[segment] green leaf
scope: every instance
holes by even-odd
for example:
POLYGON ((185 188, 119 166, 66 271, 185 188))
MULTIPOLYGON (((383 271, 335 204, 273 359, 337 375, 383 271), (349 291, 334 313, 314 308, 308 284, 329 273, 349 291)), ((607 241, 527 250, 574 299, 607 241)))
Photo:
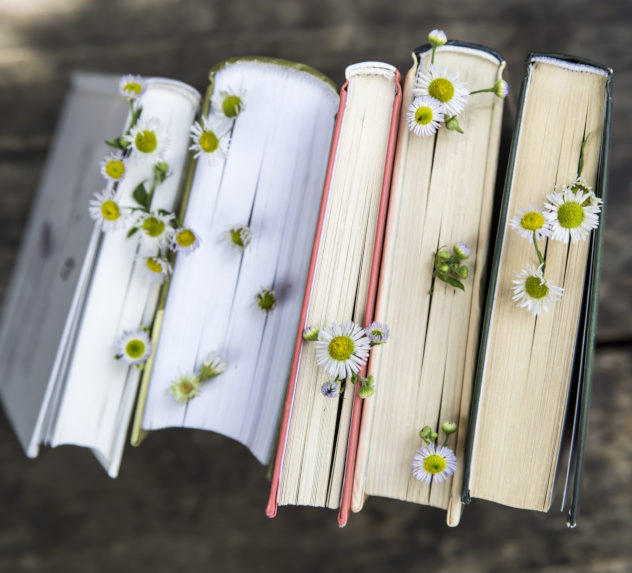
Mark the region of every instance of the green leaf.
POLYGON ((134 235, 139 229, 138 227, 133 227, 128 231, 127 236, 128 238, 134 235))
POLYGON ((442 273, 441 275, 437 275, 438 278, 449 285, 460 289, 464 291, 464 286, 459 280, 448 275, 446 275, 442 273))
POLYGON ((150 198, 145 188, 144 183, 140 183, 134 190, 132 195, 135 201, 140 205, 149 211, 149 204, 150 198))
POLYGON ((114 138, 116 139, 109 140, 105 140, 105 144, 116 149, 123 150, 127 148, 121 144, 120 139, 121 138, 114 138))

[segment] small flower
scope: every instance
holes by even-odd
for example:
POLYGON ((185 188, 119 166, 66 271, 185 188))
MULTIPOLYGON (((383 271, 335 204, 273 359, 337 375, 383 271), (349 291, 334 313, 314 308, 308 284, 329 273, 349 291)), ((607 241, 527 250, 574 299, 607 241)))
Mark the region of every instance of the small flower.
POLYGON ((390 335, 390 331, 389 327, 385 324, 379 322, 373 321, 369 326, 365 328, 365 332, 372 344, 373 345, 379 345, 385 343, 388 339, 390 335))
POLYGON ((589 235, 591 230, 598 227, 600 207, 586 202, 590 200, 592 193, 574 192, 569 188, 565 188, 563 192, 555 192, 547 196, 548 201, 545 205, 545 217, 551 226, 551 238, 566 243, 570 240, 572 241, 585 240, 589 235))
POLYGON ((172 272, 172 268, 169 262, 164 258, 157 256, 147 256, 139 255, 137 258, 144 276, 148 278, 152 282, 159 283, 163 283, 167 276, 172 272))
POLYGON ((227 234, 228 239, 232 246, 238 249, 243 251, 250 243, 252 238, 252 234, 250 229, 246 226, 237 226, 230 229, 227 234))
POLYGON ((510 227, 516 231, 520 236, 531 241, 535 230, 537 240, 550 236, 551 231, 550 224, 545 218, 544 212, 541 207, 529 204, 527 208, 520 208, 508 223, 510 227))
POLYGON ((256 304, 260 309, 266 313, 272 312, 276 306, 276 296, 273 290, 269 289, 262 288, 255 298, 256 304))
POLYGON ((321 385, 321 391, 324 396, 330 398, 336 398, 339 394, 339 386, 335 381, 331 380, 321 385))
POLYGON ((319 329, 311 326, 306 326, 303 331, 303 339, 307 341, 316 341, 318 338, 319 333, 319 329))
POLYGON ((431 481, 439 483, 444 481, 456 471, 457 465, 457 460, 453 451, 447 447, 430 443, 417 450, 412 462, 413 476, 423 483, 430 484, 431 481))
POLYGON ((244 98, 245 93, 242 91, 228 89, 226 90, 221 90, 213 95, 211 106, 212 109, 222 114, 227 118, 232 119, 236 118, 245 108, 244 98))
POLYGON ((189 149, 195 152, 194 157, 197 158, 204 156, 210 165, 221 162, 225 158, 227 151, 227 144, 225 136, 228 130, 228 126, 222 121, 214 117, 211 118, 203 117, 201 123, 196 121, 190 129, 192 144, 189 149))
POLYGON ((498 97, 502 99, 508 95, 509 91, 509 87, 507 82, 503 80, 499 80, 494 84, 492 92, 498 97))
POLYGON ((463 260, 469 258, 471 254, 471 250, 468 245, 463 242, 459 241, 453 246, 453 250, 455 254, 458 258, 463 260))
POLYGON ((358 395, 361 399, 365 399, 371 396, 375 393, 375 388, 372 384, 362 384, 359 389, 358 391, 358 395))
POLYGON ((216 352, 212 352, 207 355, 202 364, 199 375, 199 379, 202 381, 208 380, 216 377, 223 373, 227 369, 227 364, 216 352))
POLYGON ((161 123, 157 118, 141 118, 138 122, 132 129, 129 134, 122 138, 131 145, 132 153, 132 157, 145 161, 151 162, 160 161, 168 145, 168 140, 161 123))
POLYGON ((429 42, 433 48, 439 47, 443 45, 447 42, 447 38, 445 33, 441 30, 435 29, 428 34, 428 38, 429 42))
POLYGON ((141 213, 138 219, 137 224, 144 242, 149 248, 157 249, 161 249, 170 243, 173 231, 171 224, 174 214, 167 214, 156 211, 149 213, 141 213))
POLYGON ((431 96, 423 96, 415 98, 408 108, 407 115, 407 121, 410 129, 416 136, 429 136, 434 134, 439 128, 444 119, 443 107, 440 101, 431 96))
POLYGON ((449 435, 457 431, 457 424, 454 422, 448 421, 444 421, 441 426, 442 431, 447 435, 449 435))
POLYGON ((370 351, 370 340, 362 328, 350 321, 343 324, 334 323, 328 328, 321 329, 316 346, 317 363, 322 366, 328 374, 337 378, 344 379, 358 372, 366 361, 370 351))
POLYGON ((199 390, 201 385, 200 380, 195 374, 185 374, 179 376, 171 385, 168 392, 171 396, 175 398, 178 402, 185 403, 199 396, 200 394, 199 390))
POLYGON ((519 307, 524 308, 536 315, 542 312, 548 312, 549 308, 552 303, 560 300, 564 289, 552 284, 544 278, 542 271, 541 266, 536 268, 534 264, 530 264, 520 273, 513 273, 517 277, 512 281, 515 286, 512 289, 514 294, 512 300, 516 302, 519 307))
POLYGON ((89 212, 91 217, 102 231, 109 232, 120 228, 124 226, 127 218, 127 211, 118 202, 113 191, 106 189, 95 194, 89 205, 89 212))
POLYGON ((146 85, 144 79, 139 75, 135 75, 127 74, 129 75, 122 76, 119 81, 119 93, 130 100, 139 98, 144 93, 146 85))
POLYGON ((582 177, 578 177, 569 185, 557 186, 555 190, 563 192, 568 187, 573 193, 577 194, 578 192, 588 194, 589 196, 582 204, 582 206, 590 205, 593 206, 599 206, 603 203, 602 199, 598 197, 594 194, 593 190, 582 177))
POLYGON ((124 177, 126 173, 126 163, 127 159, 123 156, 121 152, 119 151, 106 156, 100 163, 100 173, 107 179, 116 182, 120 182, 124 177))
POLYGON ((419 77, 419 86, 413 90, 414 96, 430 96, 438 100, 443 104, 443 111, 446 116, 454 116, 459 114, 465 107, 469 93, 467 86, 465 83, 459 81, 457 74, 450 72, 446 69, 439 69, 437 65, 431 64, 428 69, 422 72, 419 77))
POLYGON ((115 358, 120 360, 129 365, 138 366, 146 362, 152 353, 152 345, 149 336, 146 331, 142 329, 132 331, 126 331, 119 339, 117 343, 117 351, 115 358))
POLYGON ((187 255, 193 252, 199 248, 201 242, 199 237, 192 229, 185 227, 174 230, 171 238, 170 249, 187 255))

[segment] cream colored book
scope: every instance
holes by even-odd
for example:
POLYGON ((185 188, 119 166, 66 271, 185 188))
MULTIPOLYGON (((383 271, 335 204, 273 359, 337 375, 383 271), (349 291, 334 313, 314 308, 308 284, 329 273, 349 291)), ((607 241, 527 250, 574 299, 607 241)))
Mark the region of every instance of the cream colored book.
MULTIPOLYGON (((488 255, 493 234, 492 216, 495 200, 495 181, 504 101, 492 93, 470 95, 458 120, 464 134, 442 128, 432 137, 417 137, 407 128, 405 114, 431 65, 431 51, 427 45, 413 53, 413 65, 406 77, 377 302, 375 319, 390 326, 389 344, 376 348, 369 362, 369 374, 376 376, 376 394, 364 401, 353 489, 352 509, 359 512, 367 495, 389 497, 449 510, 448 522, 457 523, 460 516, 464 439, 468 424, 467 407, 472 393, 489 267, 488 255), (416 450, 423 445, 418 433, 423 426, 437 427, 444 420, 458 421, 458 431, 451 435, 447 445, 455 451, 459 464, 455 474, 442 483, 424 483, 415 478, 410 467, 416 450), (440 248, 450 248, 459 241, 468 244, 472 255, 463 263, 469 268, 463 291, 436 279, 435 255, 440 248)), ((450 42, 436 51, 435 66, 459 77, 470 93, 494 85, 501 80, 505 62, 496 52, 480 46, 450 42)))

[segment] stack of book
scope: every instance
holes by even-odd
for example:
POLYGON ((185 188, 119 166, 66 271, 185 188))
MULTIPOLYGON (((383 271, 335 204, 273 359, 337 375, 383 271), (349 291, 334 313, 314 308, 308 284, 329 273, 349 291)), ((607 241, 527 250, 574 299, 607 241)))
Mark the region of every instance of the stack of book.
POLYGON ((151 432, 169 426, 217 431, 246 445, 261 463, 270 465, 272 480, 267 512, 272 517, 283 504, 337 508, 340 526, 373 495, 444 508, 448 525, 458 525, 465 504, 475 497, 525 509, 549 511, 558 481, 572 526, 576 520, 590 387, 610 120, 612 71, 595 63, 563 55, 533 54, 528 58, 507 166, 499 164, 504 101, 504 58, 490 48, 453 41, 434 30, 428 44, 413 51, 413 64, 402 83, 397 69, 380 61, 349 65, 341 91, 326 77, 306 65, 270 58, 238 58, 214 66, 206 94, 171 79, 75 74, 4 304, 0 333, 0 391, 5 410, 28 456, 37 456, 40 445, 77 444, 91 449, 110 475, 116 478, 127 438, 136 446, 151 432), (496 180, 497 170, 508 171, 504 188, 496 180))

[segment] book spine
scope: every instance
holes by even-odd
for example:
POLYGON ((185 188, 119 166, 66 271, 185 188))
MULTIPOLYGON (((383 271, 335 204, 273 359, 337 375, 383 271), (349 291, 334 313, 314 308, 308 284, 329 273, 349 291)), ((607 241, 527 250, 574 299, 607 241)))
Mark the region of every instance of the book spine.
POLYGON ((321 204, 307 277, 306 288, 303 300, 288 384, 282 415, 282 421, 280 426, 276 457, 272 475, 271 487, 266 512, 267 517, 276 517, 279 484, 292 407, 303 340, 302 336, 310 301, 320 244, 327 207, 330 186, 333 174, 336 155, 346 104, 348 81, 342 87, 340 93, 340 102, 332 139, 331 149, 325 179, 321 204))
MULTIPOLYGON (((399 116, 402 98, 401 77, 397 70, 395 76, 396 93, 394 98, 382 186, 371 266, 369 284, 365 314, 365 326, 369 325, 373 320, 377 295, 377 290, 386 223, 395 149, 399 124, 399 116)), ((347 523, 351 504, 355 467, 363 402, 359 395, 360 384, 355 384, 354 389, 354 396, 342 492, 338 520, 339 527, 344 527, 347 523)), ((368 362, 361 371, 361 375, 365 377, 368 366, 368 362)))

